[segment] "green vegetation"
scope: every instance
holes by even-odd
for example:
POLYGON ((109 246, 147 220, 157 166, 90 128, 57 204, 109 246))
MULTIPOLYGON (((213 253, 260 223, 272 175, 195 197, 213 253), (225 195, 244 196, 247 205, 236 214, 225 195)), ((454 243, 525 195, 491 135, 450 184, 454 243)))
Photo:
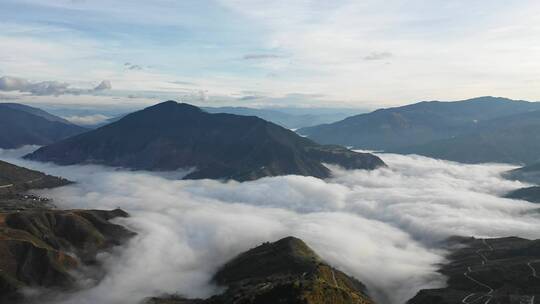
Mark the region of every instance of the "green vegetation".
POLYGON ((212 304, 231 303, 254 304, 289 303, 306 304, 369 304, 374 303, 366 293, 365 286, 360 282, 333 268, 320 259, 313 250, 300 239, 292 237, 288 237, 273 243, 265 243, 246 252, 241 254, 222 267, 215 275, 214 281, 219 284, 228 287, 224 293, 205 300, 196 299, 192 300, 186 299, 176 296, 150 299, 148 303, 157 304, 212 304))

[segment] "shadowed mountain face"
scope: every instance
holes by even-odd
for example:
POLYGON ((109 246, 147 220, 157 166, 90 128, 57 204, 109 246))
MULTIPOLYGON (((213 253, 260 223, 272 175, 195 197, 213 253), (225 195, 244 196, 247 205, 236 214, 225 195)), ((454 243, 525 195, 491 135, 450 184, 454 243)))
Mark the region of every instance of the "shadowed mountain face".
POLYGON ((469 163, 494 162, 521 163, 532 163, 540 159, 536 152, 540 147, 540 103, 536 103, 489 97, 483 97, 459 102, 423 102, 401 107, 378 110, 372 113, 353 116, 336 123, 301 129, 299 133, 304 134, 318 142, 328 144, 339 144, 369 150, 380 150, 405 154, 414 154, 469 163))
POLYGON ((128 115, 118 121, 97 129, 39 149, 26 157, 33 160, 50 161, 65 165, 83 163, 92 163, 146 170, 175 170, 181 168, 197 168, 185 178, 197 179, 203 178, 251 180, 266 176, 294 174, 324 178, 329 176, 330 172, 321 162, 326 162, 356 169, 374 169, 385 164, 378 158, 370 154, 353 152, 341 147, 331 146, 321 146, 286 129, 256 117, 207 113, 194 106, 168 101, 128 115))
POLYGON ((241 254, 225 265, 216 274, 214 278, 215 283, 228 287, 224 293, 205 300, 190 300, 177 297, 153 298, 147 303, 158 304, 176 304, 187 303, 216 304, 220 303, 265 304, 281 303, 302 304, 343 304, 347 303, 366 304, 374 303, 366 293, 365 285, 324 263, 302 240, 292 237, 288 237, 273 243, 266 243, 241 254))
POLYGON ((438 140, 422 145, 399 149, 394 152, 408 154, 417 154, 467 163, 478 163, 491 162, 521 164, 532 164, 539 161, 540 141, 540 111, 535 111, 512 115, 480 122, 472 129, 464 133, 448 139, 438 140))
MULTIPOLYGON (((539 163, 527 166, 506 172, 504 175, 505 178, 512 180, 517 180, 528 183, 535 184, 540 184, 540 165, 539 163)), ((535 203, 540 203, 540 186, 533 186, 519 189, 508 193, 505 197, 524 200, 535 203)))
POLYGON ((451 241, 453 248, 449 257, 449 262, 441 267, 440 272, 448 277, 448 287, 437 289, 422 290, 412 299, 407 303, 412 304, 495 303, 520 304, 525 303, 534 303, 534 299, 540 297, 540 240, 534 241, 513 237, 493 239, 456 238, 451 241))
POLYGON ((535 203, 540 203, 540 186, 532 186, 534 187, 529 187, 516 190, 511 192, 506 195, 507 198, 519 199, 524 200, 535 203))
POLYGON ((86 129, 72 124, 60 118, 39 109, 19 104, 7 103, 0 103, 0 148, 10 149, 19 147, 25 145, 46 145, 57 141, 86 131, 86 129))
POLYGON ((534 184, 540 184, 540 163, 534 163, 536 164, 529 165, 524 167, 509 171, 510 172, 505 173, 505 177, 508 179, 521 181, 534 184))

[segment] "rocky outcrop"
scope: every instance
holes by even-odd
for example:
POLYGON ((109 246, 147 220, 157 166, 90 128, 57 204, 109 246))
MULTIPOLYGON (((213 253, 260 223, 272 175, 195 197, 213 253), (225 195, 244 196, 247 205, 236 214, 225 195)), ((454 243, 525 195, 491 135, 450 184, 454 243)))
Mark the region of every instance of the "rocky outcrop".
POLYGON ((241 254, 222 267, 214 276, 214 282, 227 288, 224 293, 205 300, 195 299, 185 299, 178 297, 151 298, 147 303, 158 304, 219 304, 223 303, 252 304, 296 303, 301 304, 369 304, 373 302, 367 294, 365 286, 359 281, 332 267, 320 259, 314 251, 301 240, 293 237, 288 237, 273 243, 266 243, 241 254))

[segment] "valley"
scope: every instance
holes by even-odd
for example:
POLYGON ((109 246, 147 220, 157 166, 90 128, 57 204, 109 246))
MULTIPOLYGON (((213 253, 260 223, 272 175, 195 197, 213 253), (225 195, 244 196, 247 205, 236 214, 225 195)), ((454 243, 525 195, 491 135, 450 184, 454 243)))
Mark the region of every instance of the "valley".
POLYGON ((400 0, 304 0, 282 1, 244 0, 0 0, 0 304, 540 304, 540 12, 540 1, 400 0))
MULTIPOLYGON (((463 164, 414 155, 359 152, 335 145, 320 145, 293 132, 256 117, 226 114, 209 114, 194 106, 168 101, 125 116, 109 124, 37 149, 29 154, 10 152, 0 162, 0 186, 5 265, 3 298, 12 301, 28 300, 32 304, 40 297, 51 303, 73 304, 82 302, 171 304, 264 303, 341 303, 345 304, 450 303, 533 303, 538 296, 535 263, 539 260, 534 239, 539 226, 537 206, 524 201, 536 202, 536 187, 523 187, 535 181, 536 165, 519 168, 504 164, 463 164), (172 261, 172 268, 167 262, 171 256, 197 256, 202 260, 172 261), (224 228, 232 235, 225 243, 213 241, 224 228), (155 256, 160 261, 149 267, 144 261, 145 256, 155 256), (218 209, 222 218, 213 224, 215 212, 204 211, 208 207, 218 209), (41 290, 35 295, 26 295, 20 291, 30 287, 41 290), (204 234, 189 232, 200 228, 199 220, 204 222, 204 234), (29 260, 28 256, 47 255, 47 259, 29 260), (211 248, 223 253, 217 256, 208 252, 211 248), (369 264, 360 263, 351 257, 366 259, 369 264), (149 284, 146 275, 157 278, 149 284), (393 269, 410 269, 396 273, 393 269), (17 249, 28 244, 30 249, 17 249), (109 294, 111 289, 122 293, 109 294)), ((501 101, 501 112, 508 112, 506 101, 501 101)), ((500 112, 481 113, 490 119, 500 112)), ((526 110, 529 104, 517 103, 526 110)), ((475 109, 469 115, 481 115, 475 109)))

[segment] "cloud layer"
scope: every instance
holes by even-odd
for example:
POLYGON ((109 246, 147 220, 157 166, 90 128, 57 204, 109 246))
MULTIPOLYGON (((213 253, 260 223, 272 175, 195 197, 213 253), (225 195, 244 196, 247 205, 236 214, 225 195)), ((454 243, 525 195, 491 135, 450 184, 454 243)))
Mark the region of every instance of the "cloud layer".
MULTIPOLYGON (((60 167, 14 159, 17 163, 78 181, 76 185, 45 191, 41 194, 54 198, 57 205, 64 208, 124 208, 133 217, 120 221, 140 233, 127 247, 114 254, 101 256, 110 271, 102 282, 93 287, 66 298, 56 299, 55 303, 83 304, 98 303, 134 303, 143 297, 165 293, 177 293, 192 297, 204 297, 220 291, 208 282, 218 267, 237 254, 265 241, 272 241, 291 234, 303 239, 331 264, 366 283, 372 294, 381 303, 402 303, 414 295, 419 289, 444 285, 444 278, 437 274, 435 264, 444 260, 444 252, 438 249, 437 243, 452 235, 472 235, 482 237, 495 237, 513 235, 539 239, 540 223, 536 205, 525 202, 501 198, 496 196, 524 185, 502 179, 499 174, 511 167, 504 165, 463 165, 426 158, 383 154, 382 158, 391 167, 370 172, 333 169, 335 177, 325 181, 309 177, 291 176, 267 178, 245 183, 232 182, 171 180, 154 173, 121 171, 95 166, 78 166, 60 167)), ((13 152, 9 155, 0 153, 0 158, 13 157, 13 152)))

